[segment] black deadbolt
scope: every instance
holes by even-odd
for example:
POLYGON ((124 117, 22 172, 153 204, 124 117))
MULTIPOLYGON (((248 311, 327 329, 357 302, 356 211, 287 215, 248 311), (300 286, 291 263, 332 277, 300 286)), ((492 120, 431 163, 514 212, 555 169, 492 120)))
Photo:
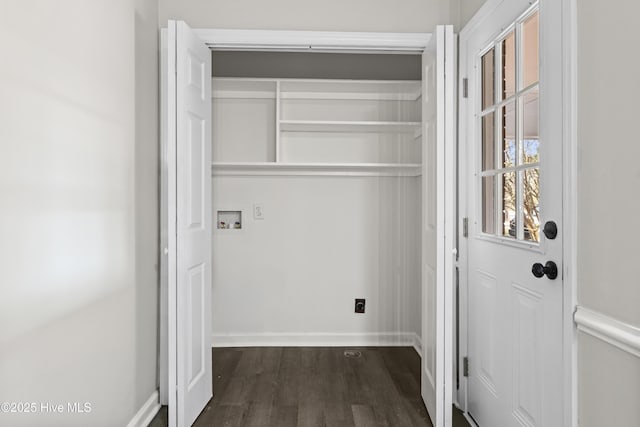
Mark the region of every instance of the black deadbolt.
POLYGON ((556 279, 558 275, 558 271, 557 266, 554 261, 547 261, 544 266, 540 263, 535 263, 532 267, 532 272, 535 277, 540 278, 546 275, 548 279, 552 280, 556 279))
POLYGON ((551 239, 552 240, 556 238, 558 231, 556 223, 553 221, 548 221, 544 224, 543 231, 543 232, 547 239, 551 239))

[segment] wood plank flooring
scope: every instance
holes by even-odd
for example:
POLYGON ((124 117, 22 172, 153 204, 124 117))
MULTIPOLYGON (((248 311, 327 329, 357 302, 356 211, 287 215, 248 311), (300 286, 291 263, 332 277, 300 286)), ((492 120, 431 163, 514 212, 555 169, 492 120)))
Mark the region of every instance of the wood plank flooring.
MULTIPOLYGON (((361 357, 344 357, 345 348, 333 347, 306 348, 302 347, 265 347, 261 348, 213 348, 214 397, 195 422, 194 427, 316 427, 371 427, 384 426, 393 427, 432 426, 420 395, 420 358, 412 347, 348 348, 361 352, 361 357)), ((154 427, 168 426, 165 406, 149 426, 154 427)), ((458 412, 454 417, 454 427, 469 427, 458 412)))

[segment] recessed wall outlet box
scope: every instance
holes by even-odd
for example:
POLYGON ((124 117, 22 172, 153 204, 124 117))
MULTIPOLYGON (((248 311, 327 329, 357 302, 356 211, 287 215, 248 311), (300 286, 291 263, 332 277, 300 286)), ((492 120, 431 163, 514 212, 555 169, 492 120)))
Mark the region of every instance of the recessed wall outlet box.
POLYGON ((217 211, 217 229, 233 229, 238 230, 242 229, 242 211, 217 211))
POLYGON ((254 204, 253 207, 253 214, 254 220, 263 220, 264 218, 264 212, 263 205, 261 204, 254 204))
POLYGON ((355 313, 365 313, 365 299, 355 299, 355 313))

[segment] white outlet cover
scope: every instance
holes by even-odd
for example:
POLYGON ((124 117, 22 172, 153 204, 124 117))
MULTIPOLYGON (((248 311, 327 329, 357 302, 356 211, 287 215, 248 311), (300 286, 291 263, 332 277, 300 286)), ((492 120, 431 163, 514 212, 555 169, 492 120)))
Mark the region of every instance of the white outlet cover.
POLYGON ((254 204, 253 207, 253 214, 254 220, 263 220, 264 218, 264 212, 263 205, 261 204, 254 204))

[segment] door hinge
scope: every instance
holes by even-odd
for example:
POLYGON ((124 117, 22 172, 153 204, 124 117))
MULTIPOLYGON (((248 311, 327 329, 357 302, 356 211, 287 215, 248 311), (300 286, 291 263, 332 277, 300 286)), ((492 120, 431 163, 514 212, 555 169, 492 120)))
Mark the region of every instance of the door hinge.
POLYGON ((468 357, 465 356, 463 359, 463 376, 465 377, 469 377, 469 362, 468 357))
POLYGON ((468 217, 464 217, 463 219, 462 234, 464 238, 468 237, 468 217))
POLYGON ((463 78, 462 81, 462 97, 464 98, 468 98, 468 78, 463 78))

